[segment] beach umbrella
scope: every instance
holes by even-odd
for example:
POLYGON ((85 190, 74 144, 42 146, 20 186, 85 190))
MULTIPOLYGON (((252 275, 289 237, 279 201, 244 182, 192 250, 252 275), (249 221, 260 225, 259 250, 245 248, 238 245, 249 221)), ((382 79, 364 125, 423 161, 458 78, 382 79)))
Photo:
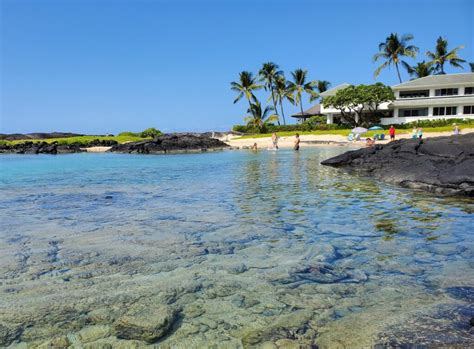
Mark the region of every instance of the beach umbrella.
POLYGON ((357 134, 363 134, 367 132, 368 130, 365 128, 361 127, 357 127, 353 129, 352 128, 352 133, 357 134))
POLYGON ((369 130, 382 130, 384 129, 380 126, 373 126, 368 129, 369 130))

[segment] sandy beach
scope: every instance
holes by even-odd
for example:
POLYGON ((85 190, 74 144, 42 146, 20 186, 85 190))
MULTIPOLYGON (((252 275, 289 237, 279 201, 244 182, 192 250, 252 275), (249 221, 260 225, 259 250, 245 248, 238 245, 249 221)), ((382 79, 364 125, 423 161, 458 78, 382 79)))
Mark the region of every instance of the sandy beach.
MULTIPOLYGON (((301 143, 300 142, 301 147, 316 146, 326 146, 330 145, 335 146, 345 146, 349 145, 360 146, 364 145, 366 137, 361 137, 361 141, 354 141, 352 142, 348 141, 346 136, 331 134, 325 135, 300 135, 301 143)), ((255 143, 257 143, 257 147, 261 149, 265 149, 272 146, 271 137, 259 138, 240 138, 236 137, 232 139, 222 140, 233 147, 243 148, 250 147, 255 143)), ((293 148, 295 136, 285 136, 279 138, 278 146, 282 148, 293 148)), ((438 137, 443 136, 449 136, 453 134, 450 130, 446 132, 431 132, 422 134, 424 138, 438 137)), ((401 134, 397 134, 395 139, 403 139, 411 137, 411 132, 401 134)), ((462 134, 470 133, 474 132, 474 128, 467 128, 462 130, 462 134)), ((390 141, 386 134, 386 139, 382 141, 376 141, 376 144, 384 144, 390 141)))

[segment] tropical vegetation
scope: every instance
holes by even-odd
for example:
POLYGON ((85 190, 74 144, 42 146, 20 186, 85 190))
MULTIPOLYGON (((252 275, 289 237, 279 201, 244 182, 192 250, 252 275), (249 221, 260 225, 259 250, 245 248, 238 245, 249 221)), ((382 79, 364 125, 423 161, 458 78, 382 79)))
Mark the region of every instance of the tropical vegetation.
POLYGON ((319 97, 318 91, 323 92, 329 88, 330 82, 323 80, 309 80, 307 70, 301 69, 297 69, 291 73, 291 80, 287 81, 283 72, 275 62, 267 62, 262 65, 256 78, 252 72, 246 71, 239 72, 239 80, 231 82, 231 90, 237 93, 234 104, 245 97, 248 102, 247 114, 244 118, 248 125, 243 128, 257 129, 262 131, 268 126, 275 122, 280 126, 280 116, 285 126, 286 124, 284 109, 284 103, 288 102, 299 107, 303 114, 303 101, 305 96, 309 96, 310 103, 319 97), (272 103, 271 107, 263 106, 254 93, 263 88, 269 93, 268 101, 272 103))
POLYGON ((449 51, 448 48, 448 41, 440 36, 437 40, 435 50, 434 52, 428 51, 427 50, 426 55, 431 59, 431 63, 434 67, 435 73, 440 74, 445 74, 444 65, 447 63, 456 68, 463 68, 462 63, 465 63, 466 61, 458 56, 458 51, 465 47, 461 45, 449 51))
POLYGON ((415 58, 419 50, 419 48, 413 45, 409 45, 409 41, 413 40, 413 35, 409 34, 405 34, 399 37, 397 33, 391 33, 386 39, 385 41, 379 44, 379 52, 373 56, 373 61, 376 62, 380 60, 386 60, 374 71, 374 76, 377 77, 382 70, 393 65, 395 66, 400 83, 402 82, 399 67, 400 64, 406 68, 410 65, 402 57, 408 57, 415 58))
MULTIPOLYGON (((437 40, 434 51, 427 51, 425 55, 429 58, 428 62, 423 61, 419 62, 414 65, 410 65, 403 57, 416 58, 419 48, 408 43, 414 39, 413 35, 407 34, 400 36, 396 33, 392 33, 383 42, 379 44, 379 52, 375 54, 373 58, 374 62, 381 60, 385 61, 374 71, 374 77, 378 76, 382 70, 391 66, 395 66, 400 84, 402 81, 400 70, 400 66, 404 67, 412 78, 419 78, 435 74, 445 74, 445 63, 455 68, 463 68, 463 65, 466 61, 460 57, 458 53, 465 46, 461 45, 451 50, 448 49, 448 40, 440 36, 437 40)), ((474 68, 470 62, 471 73, 474 68)))
POLYGON ((391 88, 380 83, 370 85, 351 85, 345 88, 338 90, 335 95, 323 98, 322 102, 325 107, 331 107, 340 111, 343 122, 352 126, 356 126, 360 125, 365 126, 379 121, 380 117, 379 108, 383 102, 393 101, 395 97, 391 88))

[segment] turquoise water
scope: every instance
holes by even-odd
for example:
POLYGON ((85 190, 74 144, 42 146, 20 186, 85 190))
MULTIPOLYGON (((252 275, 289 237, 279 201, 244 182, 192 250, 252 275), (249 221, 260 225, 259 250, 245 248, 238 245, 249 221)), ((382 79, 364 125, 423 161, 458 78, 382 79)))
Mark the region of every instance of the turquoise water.
MULTIPOLYGON (((144 301, 148 307, 164 307, 175 314, 173 323, 157 341, 159 347, 220 347, 265 346, 269 348, 317 345, 322 348, 350 348, 412 344, 444 343, 465 346, 474 339, 467 320, 474 315, 474 206, 472 200, 457 198, 437 198, 427 193, 410 191, 367 178, 356 177, 318 163, 347 149, 343 147, 318 147, 295 152, 287 150, 252 152, 236 151, 183 155, 150 156, 109 154, 76 154, 56 156, 4 155, 0 156, 0 346, 24 347, 56 342, 57 348, 77 345, 125 347, 145 347, 143 338, 119 338, 115 324, 135 306, 144 301)), ((153 315, 144 314, 145 322, 153 323, 153 315)))

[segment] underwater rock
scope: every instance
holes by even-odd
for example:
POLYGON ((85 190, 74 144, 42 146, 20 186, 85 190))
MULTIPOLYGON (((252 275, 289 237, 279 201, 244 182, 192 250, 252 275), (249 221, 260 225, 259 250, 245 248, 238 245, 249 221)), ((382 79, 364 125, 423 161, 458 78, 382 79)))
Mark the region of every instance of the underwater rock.
POLYGON ((474 305, 462 305, 442 304, 435 309, 427 312, 415 312, 408 320, 406 319, 399 323, 391 324, 389 328, 379 335, 379 340, 375 348, 381 349, 389 347, 404 348, 471 348, 474 341, 474 332, 470 331, 469 321, 474 315, 474 305))
POLYGON ((156 154, 160 154, 178 152, 193 152, 228 148, 229 146, 225 143, 219 140, 213 138, 202 136, 198 136, 190 134, 169 134, 165 135, 159 136, 151 140, 147 140, 116 145, 109 150, 110 152, 129 153, 156 154))
POLYGON ((251 330, 243 334, 241 338, 244 347, 254 346, 260 343, 272 342, 283 339, 294 339, 304 337, 311 342, 315 339, 316 335, 315 331, 311 329, 308 323, 312 317, 312 312, 308 311, 296 311, 296 312, 283 316, 276 322, 266 327, 251 330))
POLYGON ((446 288, 446 292, 453 298, 469 302, 474 303, 474 287, 465 286, 463 287, 452 287, 446 288))
POLYGON ((8 346, 9 345, 15 340, 20 337, 22 331, 20 327, 10 325, 9 327, 7 324, 0 322, 0 345, 4 346, 8 346))
POLYGON ((168 333, 177 319, 177 311, 169 306, 144 304, 142 305, 134 306, 124 315, 117 320, 114 324, 114 331, 117 338, 126 339, 142 340, 148 343, 153 343, 168 333))
POLYGON ((359 283, 367 280, 367 276, 363 271, 340 268, 329 264, 321 263, 312 263, 314 264, 297 267, 289 271, 289 278, 277 280, 282 283, 289 283, 301 281, 307 281, 324 284, 337 283, 341 282, 344 283, 359 283))
POLYGON ((463 135, 431 138, 421 141, 417 139, 404 139, 373 147, 350 151, 324 161, 320 164, 337 167, 342 167, 364 173, 379 179, 405 187, 409 188, 426 190, 437 194, 474 196, 474 133, 463 135))

